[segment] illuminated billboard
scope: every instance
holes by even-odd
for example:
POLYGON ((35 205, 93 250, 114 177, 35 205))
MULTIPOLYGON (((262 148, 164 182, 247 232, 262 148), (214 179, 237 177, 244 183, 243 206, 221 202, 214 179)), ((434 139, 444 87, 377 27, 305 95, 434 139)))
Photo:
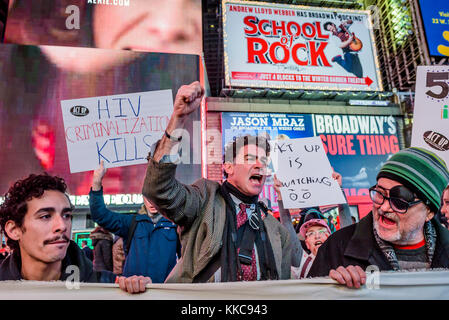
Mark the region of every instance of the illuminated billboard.
POLYGON ((424 24, 426 38, 430 55, 435 56, 449 56, 449 6, 447 0, 438 0, 428 1, 420 0, 419 2, 423 24, 424 24))
POLYGON ((361 11, 310 7, 245 1, 223 0, 223 9, 225 72, 226 86, 301 89, 383 91, 380 76, 369 11, 361 11))

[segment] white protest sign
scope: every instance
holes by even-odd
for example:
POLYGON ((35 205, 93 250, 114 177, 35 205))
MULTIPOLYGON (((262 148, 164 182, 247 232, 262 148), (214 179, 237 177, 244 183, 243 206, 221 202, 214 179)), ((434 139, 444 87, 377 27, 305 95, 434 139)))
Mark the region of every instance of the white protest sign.
POLYGON ((420 66, 417 70, 417 76, 414 108, 413 123, 411 146, 416 147, 421 147, 429 150, 440 156, 449 166, 449 70, 449 66, 420 66))
POLYGON ((283 185, 280 189, 285 208, 291 209, 338 204, 347 202, 346 201, 337 181, 332 178, 332 169, 329 161, 325 153, 323 145, 320 137, 290 139, 271 141, 273 166, 277 177, 283 185))
POLYGON ((67 148, 71 173, 93 170, 97 168, 102 159, 106 167, 116 167, 147 163, 146 157, 151 147, 162 135, 167 125, 173 109, 173 99, 171 90, 158 90, 160 91, 143 92, 108 96, 94 97, 61 101, 67 148))

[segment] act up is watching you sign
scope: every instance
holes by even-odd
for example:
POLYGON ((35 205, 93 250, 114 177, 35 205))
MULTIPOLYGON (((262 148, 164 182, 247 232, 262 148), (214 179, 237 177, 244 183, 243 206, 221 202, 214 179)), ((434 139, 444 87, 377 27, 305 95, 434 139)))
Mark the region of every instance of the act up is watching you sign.
POLYGON ((271 156, 274 170, 277 178, 282 184, 281 191, 284 207, 291 209, 340 204, 347 203, 337 181, 332 178, 332 169, 324 150, 322 142, 320 137, 305 138, 277 140, 271 142, 271 149, 273 150, 271 156))

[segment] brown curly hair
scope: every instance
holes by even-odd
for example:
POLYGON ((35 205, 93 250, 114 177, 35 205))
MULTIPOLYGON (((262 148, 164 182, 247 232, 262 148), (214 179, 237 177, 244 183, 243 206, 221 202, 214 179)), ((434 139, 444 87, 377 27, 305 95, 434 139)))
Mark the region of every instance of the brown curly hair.
MULTIPOLYGON (((34 174, 29 175, 26 179, 16 181, 9 189, 5 196, 5 201, 0 207, 0 226, 3 231, 5 231, 5 225, 10 220, 14 221, 18 227, 22 227, 24 218, 27 211, 27 202, 34 198, 40 198, 46 190, 52 190, 59 191, 65 194, 67 187, 64 179, 56 176, 51 176, 46 173, 38 175, 34 174)), ((16 249, 19 247, 17 241, 13 240, 8 237, 7 244, 12 249, 16 249)))

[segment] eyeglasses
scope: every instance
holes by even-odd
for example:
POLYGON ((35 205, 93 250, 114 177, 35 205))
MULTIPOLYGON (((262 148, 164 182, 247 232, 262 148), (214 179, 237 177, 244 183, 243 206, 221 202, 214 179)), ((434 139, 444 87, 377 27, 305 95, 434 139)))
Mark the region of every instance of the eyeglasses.
POLYGON ((317 235, 321 236, 322 235, 329 234, 327 230, 323 229, 316 231, 312 231, 308 232, 305 234, 306 238, 309 237, 317 235))
MULTIPOLYGON (((382 205, 387 199, 391 208, 398 213, 403 214, 407 212, 408 208, 423 201, 421 200, 408 201, 398 197, 386 197, 383 193, 376 189, 376 186, 372 186, 369 190, 370 197, 374 203, 378 205, 382 205)), ((392 190, 401 186, 396 186, 390 190, 390 195, 392 190)))

